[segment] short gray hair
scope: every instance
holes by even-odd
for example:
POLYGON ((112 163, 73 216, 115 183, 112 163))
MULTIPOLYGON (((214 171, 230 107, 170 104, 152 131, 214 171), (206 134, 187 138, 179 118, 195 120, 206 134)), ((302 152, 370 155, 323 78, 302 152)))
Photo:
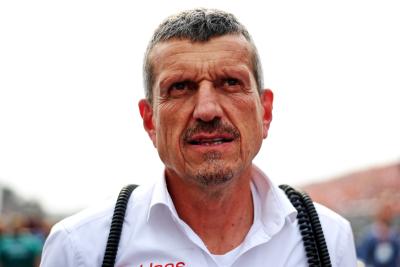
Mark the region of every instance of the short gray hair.
POLYGON ((242 34, 252 47, 252 56, 253 74, 257 84, 257 89, 260 94, 263 87, 262 67, 256 47, 250 35, 244 25, 239 22, 234 15, 220 10, 212 9, 194 9, 181 12, 175 15, 170 16, 163 22, 159 26, 155 31, 145 53, 143 70, 145 93, 147 99, 151 104, 153 95, 152 89, 154 81, 153 67, 150 58, 152 50, 156 44, 173 39, 187 39, 194 42, 205 42, 215 37, 231 34, 242 34))

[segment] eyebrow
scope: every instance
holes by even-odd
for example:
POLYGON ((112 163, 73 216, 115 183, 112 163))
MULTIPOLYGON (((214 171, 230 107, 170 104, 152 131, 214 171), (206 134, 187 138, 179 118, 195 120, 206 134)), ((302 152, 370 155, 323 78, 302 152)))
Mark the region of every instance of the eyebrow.
MULTIPOLYGON (((179 64, 182 66, 177 66, 174 70, 168 70, 162 74, 163 76, 157 83, 161 90, 168 85, 174 81, 192 80, 196 81, 198 76, 199 71, 195 68, 190 70, 189 71, 187 65, 183 64, 179 64)), ((250 67, 249 69, 247 65, 243 64, 242 65, 222 66, 223 67, 216 66, 212 72, 210 73, 211 79, 215 79, 221 76, 238 76, 242 79, 249 82, 251 79, 251 75, 252 73, 250 67)))
POLYGON ((162 89, 164 88, 174 80, 179 80, 183 79, 183 78, 185 74, 185 70, 180 70, 182 71, 175 70, 177 71, 167 72, 165 75, 165 77, 161 77, 161 78, 158 83, 158 84, 161 90, 162 89))

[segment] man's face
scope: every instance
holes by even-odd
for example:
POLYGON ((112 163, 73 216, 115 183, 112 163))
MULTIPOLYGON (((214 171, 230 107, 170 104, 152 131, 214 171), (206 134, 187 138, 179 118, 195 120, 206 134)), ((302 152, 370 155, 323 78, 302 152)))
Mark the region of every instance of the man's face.
POLYGON ((151 53, 150 58, 152 63, 154 76, 153 95, 153 106, 145 100, 141 100, 139 106, 145 128, 158 151, 161 159, 165 165, 167 176, 178 177, 187 181, 203 185, 214 185, 221 184, 241 175, 244 171, 249 170, 252 160, 259 151, 263 139, 267 134, 272 115, 272 92, 265 89, 261 95, 257 92, 255 77, 254 79, 251 58, 252 52, 251 47, 245 38, 240 35, 225 35, 206 42, 192 42, 188 40, 171 40, 157 44, 151 53))

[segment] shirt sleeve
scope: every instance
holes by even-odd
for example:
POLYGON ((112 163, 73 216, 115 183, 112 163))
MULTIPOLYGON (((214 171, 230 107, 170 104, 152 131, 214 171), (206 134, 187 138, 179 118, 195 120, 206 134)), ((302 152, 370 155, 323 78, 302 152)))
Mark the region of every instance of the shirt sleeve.
POLYGON ((356 267, 357 265, 357 259, 355 249, 355 245, 352 231, 349 223, 348 222, 345 233, 343 236, 343 241, 341 247, 341 252, 339 255, 338 263, 338 267, 356 267))
POLYGON ((46 241, 43 249, 40 267, 55 267, 53 266, 62 267, 76 267, 80 266, 77 259, 76 250, 74 246, 69 233, 65 229, 60 226, 56 226, 52 231, 46 241))

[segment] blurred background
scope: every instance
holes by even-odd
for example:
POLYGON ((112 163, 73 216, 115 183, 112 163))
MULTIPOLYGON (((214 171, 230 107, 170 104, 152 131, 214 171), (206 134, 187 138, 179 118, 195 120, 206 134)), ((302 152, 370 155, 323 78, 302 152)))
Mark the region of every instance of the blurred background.
POLYGON ((269 135, 255 161, 276 183, 287 183, 304 189, 317 201, 340 213, 352 222, 360 257, 371 255, 382 261, 397 254, 394 239, 398 238, 400 207, 400 126, 399 122, 400 108, 400 41, 398 33, 400 22, 400 3, 396 1, 248 1, 113 1, 0 1, 0 215, 0 250, 22 251, 14 237, 21 236, 34 262, 51 225, 65 217, 116 194, 123 185, 150 183, 162 175, 163 168, 156 152, 143 129, 136 102, 144 96, 142 81, 142 62, 145 49, 153 31, 163 18, 180 10, 197 7, 219 8, 234 13, 248 28, 258 48, 264 70, 265 86, 275 91, 274 118, 269 135))

